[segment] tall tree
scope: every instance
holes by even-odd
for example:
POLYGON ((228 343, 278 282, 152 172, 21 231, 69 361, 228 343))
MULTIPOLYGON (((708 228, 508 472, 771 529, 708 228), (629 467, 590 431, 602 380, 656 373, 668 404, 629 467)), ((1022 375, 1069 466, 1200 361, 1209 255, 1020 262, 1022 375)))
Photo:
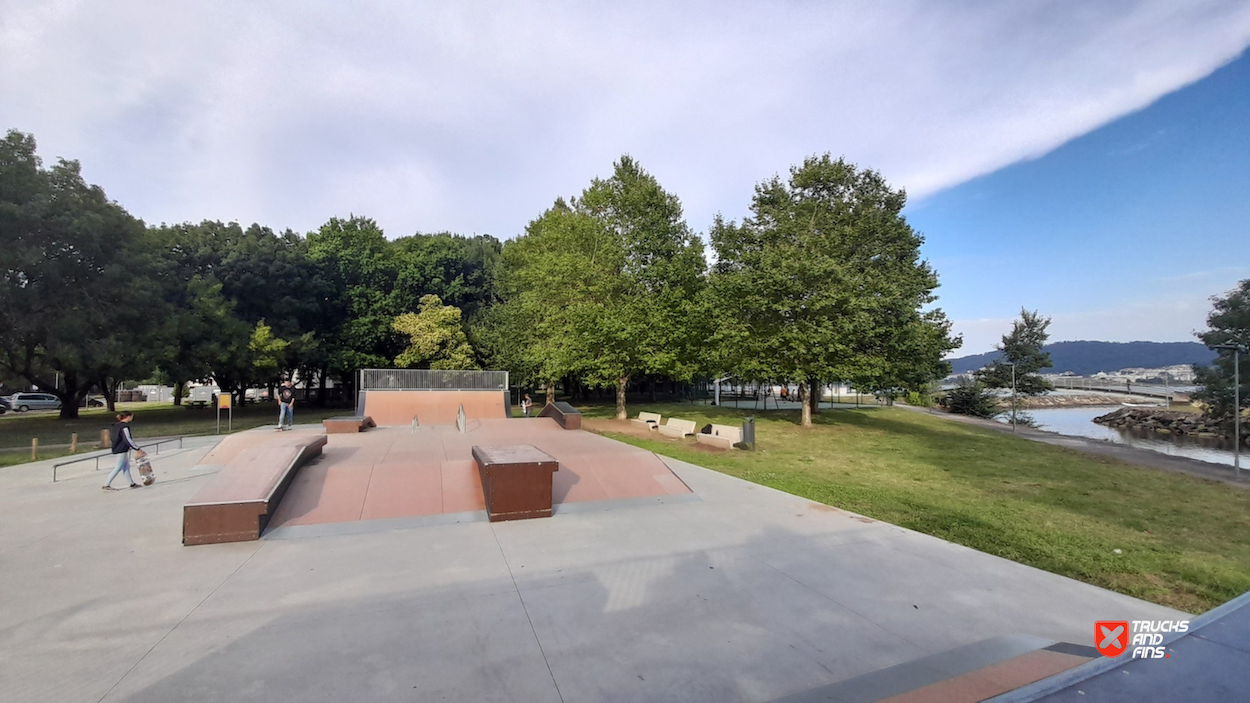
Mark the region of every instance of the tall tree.
POLYGON ((716 372, 730 372, 744 379, 798 381, 803 394, 802 425, 811 427, 820 381, 858 379, 865 383, 912 382, 912 375, 928 376, 939 372, 943 353, 958 346, 940 310, 921 311, 935 301, 936 275, 918 253, 922 240, 901 215, 906 199, 904 191, 892 189, 880 174, 825 154, 791 169, 788 180, 774 177, 757 185, 749 216, 740 225, 717 218, 710 234, 716 258, 704 303, 707 318, 716 320, 710 332, 709 366, 716 372))
POLYGON ((420 299, 420 313, 406 313, 398 317, 394 324, 395 329, 409 338, 410 346, 395 359, 396 365, 402 368, 418 367, 455 370, 477 368, 473 351, 462 326, 461 309, 451 306, 445 306, 436 295, 426 295, 420 299))
POLYGON ((1051 320, 1035 311, 1022 310, 1019 319, 1013 321, 1012 330, 1003 336, 997 348, 999 355, 984 368, 976 372, 976 376, 987 386, 993 388, 1013 388, 1013 377, 1016 394, 1024 396, 1037 396, 1053 390, 1053 385, 1041 376, 1040 371, 1052 366, 1049 353, 1043 350, 1049 337, 1048 328, 1051 320))
POLYGON ((524 335, 530 365, 551 387, 555 379, 573 376, 592 386, 611 387, 616 390, 617 418, 627 417, 625 394, 631 379, 640 374, 661 374, 688 379, 697 364, 690 324, 705 266, 701 242, 684 222, 680 202, 627 155, 615 163, 612 178, 594 180, 581 196, 568 204, 561 200, 528 226, 526 233, 504 249, 499 277, 507 311, 500 316, 514 333, 524 335))
POLYGON ((77 161, 60 160, 50 168, 43 168, 33 136, 10 130, 0 144, 0 240, 6 244, 0 251, 0 367, 61 398, 61 417, 72 419, 92 386, 104 379, 135 371, 147 363, 140 360, 150 347, 149 338, 162 318, 163 303, 151 279, 152 257, 143 225, 106 196, 102 188, 86 184, 77 161))
MULTIPOLYGON (((1208 330, 1196 335, 1210 349, 1222 344, 1235 344, 1250 345, 1250 278, 1240 282, 1238 286, 1224 295, 1211 298, 1213 307, 1207 318, 1208 330)), ((1234 392, 1234 359, 1237 355, 1223 352, 1214 360, 1211 366, 1194 366, 1196 380, 1201 389, 1192 396, 1203 403, 1205 415, 1210 418, 1221 420, 1231 425, 1233 416, 1234 392)), ((1250 354, 1240 354, 1240 398, 1243 408, 1250 406, 1250 354)))

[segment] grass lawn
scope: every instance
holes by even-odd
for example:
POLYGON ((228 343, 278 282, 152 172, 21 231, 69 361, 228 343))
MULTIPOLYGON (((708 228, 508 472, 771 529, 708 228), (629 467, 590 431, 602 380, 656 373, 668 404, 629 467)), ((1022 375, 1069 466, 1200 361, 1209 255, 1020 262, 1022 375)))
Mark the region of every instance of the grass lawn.
MULTIPOLYGON (((103 408, 82 409, 77 420, 60 420, 55 413, 7 413, 0 417, 0 449, 26 447, 25 460, 29 462, 29 448, 32 438, 39 438, 41 459, 51 457, 50 451, 62 444, 67 452, 72 433, 78 433, 80 451, 92 451, 98 446, 100 430, 109 428, 115 421, 114 415, 103 408)), ((216 409, 143 403, 121 403, 116 407, 133 412, 132 432, 136 439, 155 437, 203 435, 216 433, 216 409)), ((276 425, 278 416, 276 403, 265 403, 234 408, 232 427, 235 432, 264 425, 276 425)), ((295 423, 318 423, 327 417, 353 413, 349 408, 318 408, 297 403, 294 416, 295 423)), ((226 414, 223 410, 221 426, 223 434, 227 428, 226 414)), ((0 465, 8 465, 0 457, 0 465)), ((0 451, 0 455, 10 454, 0 451)))
MULTIPOLYGON (((690 441, 677 442, 604 432, 617 439, 705 467, 1143 599, 1197 614, 1250 589, 1250 490, 1087 455, 900 408, 821 410, 812 429, 800 428, 797 411, 757 412, 757 451, 710 452, 690 441)), ((687 404, 637 404, 630 407, 631 417, 644 410, 704 423, 738 424, 746 411, 687 404)), ((587 417, 612 418, 613 406, 584 406, 587 417)))

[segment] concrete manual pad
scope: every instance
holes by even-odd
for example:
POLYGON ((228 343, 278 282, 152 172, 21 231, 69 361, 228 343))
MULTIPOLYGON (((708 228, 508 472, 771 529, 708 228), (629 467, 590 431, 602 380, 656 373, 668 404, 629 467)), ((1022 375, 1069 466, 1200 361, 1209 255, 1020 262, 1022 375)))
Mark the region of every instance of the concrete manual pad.
MULTIPOLYGON (((1177 619, 1183 614, 684 463, 664 460, 693 499, 668 502, 599 501, 602 510, 559 512, 550 519, 494 523, 470 520, 445 525, 400 517, 375 520, 382 529, 333 531, 336 523, 284 530, 281 539, 186 548, 179 543, 182 504, 212 475, 201 448, 154 461, 160 479, 152 488, 107 493, 99 490, 101 475, 89 470, 52 484, 45 464, 0 469, 0 690, 6 702, 294 700, 300 702, 398 700, 501 701, 768 701, 795 695, 991 638, 1023 635, 1092 646, 1094 619, 1177 619)), ((400 510, 365 492, 356 509, 400 510)), ((631 448, 591 435, 582 448, 631 448)), ((378 472, 387 453, 372 451, 365 472, 378 472)), ((379 489, 407 478, 377 475, 379 489)), ((369 452, 363 444, 341 450, 369 452)))

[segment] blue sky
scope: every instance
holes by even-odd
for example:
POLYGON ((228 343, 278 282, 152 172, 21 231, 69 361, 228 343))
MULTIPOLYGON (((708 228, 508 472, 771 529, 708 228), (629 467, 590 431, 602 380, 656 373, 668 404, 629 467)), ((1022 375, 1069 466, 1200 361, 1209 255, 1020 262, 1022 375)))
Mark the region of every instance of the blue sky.
POLYGON ((1040 158, 1018 163, 911 203, 906 216, 927 238, 924 251, 942 276, 941 304, 967 338, 960 354, 987 351, 1024 306, 1052 317, 1052 339, 1192 341, 1192 330, 1203 328, 1209 297, 1231 289, 1239 280, 1250 277, 1250 54, 1245 54, 1206 78, 1163 97, 1150 106, 1072 140, 1040 158))
POLYGON ((558 197, 577 194, 627 152, 681 199, 691 228, 704 233, 718 213, 731 220, 746 216, 755 184, 826 151, 878 171, 912 198, 908 216, 929 238, 925 250, 942 276, 941 302, 965 338, 964 354, 989 350, 1022 305, 1053 316, 1053 339, 1180 340, 1202 324, 1208 298, 1247 276, 1246 221, 1247 65, 1242 55, 1250 44, 1250 3, 1243 0, 1034 0, 994 3, 932 0, 846 1, 650 0, 397 3, 386 0, 222 0, 212 3, 153 3, 148 0, 0 0, 0 128, 33 133, 45 160, 78 158, 86 177, 147 223, 223 220, 308 232, 335 216, 372 216, 390 237, 444 231, 512 238, 558 197))

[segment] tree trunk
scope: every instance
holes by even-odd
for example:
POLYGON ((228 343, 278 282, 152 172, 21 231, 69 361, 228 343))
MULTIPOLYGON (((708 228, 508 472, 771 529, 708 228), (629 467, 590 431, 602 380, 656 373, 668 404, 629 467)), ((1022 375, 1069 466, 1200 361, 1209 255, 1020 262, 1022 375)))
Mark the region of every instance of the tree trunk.
POLYGON ((546 403, 551 404, 555 402, 556 390, 555 382, 552 380, 548 380, 546 387, 546 403))
POLYGON ((618 378, 616 390, 616 417, 619 421, 628 419, 626 408, 626 388, 629 380, 628 376, 618 378))
POLYGON ((119 383, 110 383, 108 379, 102 379, 100 383, 103 392, 105 396, 106 409, 111 413, 115 413, 116 409, 117 387, 119 383))
POLYGON ((185 392, 186 381, 177 381, 174 386, 173 405, 176 406, 181 406, 183 397, 185 392))
POLYGON ((327 369, 321 368, 319 374, 319 383, 317 403, 317 407, 324 407, 326 403, 327 377, 327 369))
POLYGON ((819 409, 819 403, 821 396, 821 391, 820 382, 814 377, 809 379, 808 388, 808 401, 812 415, 815 415, 819 409))
POLYGON ((810 397, 810 381, 800 384, 800 395, 805 397, 801 398, 802 412, 802 426, 808 428, 812 427, 812 408, 810 403, 805 401, 810 397))
POLYGON ((58 388, 56 394, 61 401, 59 419, 75 419, 79 417, 79 409, 78 405, 82 398, 82 391, 79 387, 76 373, 67 373, 64 378, 65 389, 62 393, 58 388))

